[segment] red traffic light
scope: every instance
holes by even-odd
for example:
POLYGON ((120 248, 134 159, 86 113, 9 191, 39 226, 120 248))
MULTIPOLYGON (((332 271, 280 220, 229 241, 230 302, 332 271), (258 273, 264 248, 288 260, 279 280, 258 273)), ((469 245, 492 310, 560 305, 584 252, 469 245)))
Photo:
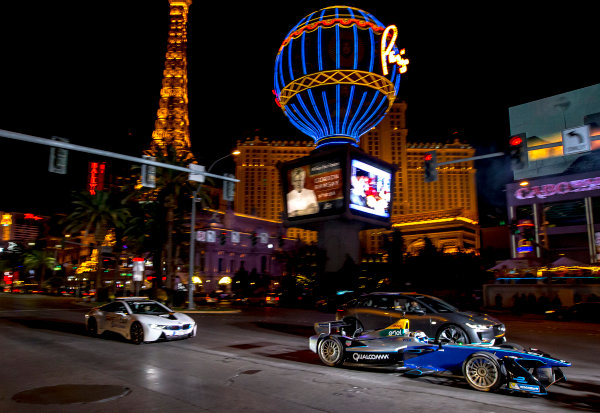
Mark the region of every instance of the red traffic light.
POLYGON ((514 136, 510 138, 509 143, 510 146, 519 146, 523 143, 523 139, 519 136, 514 136))
POLYGON ((428 153, 424 155, 424 161, 431 161, 433 158, 432 154, 430 153, 428 153))

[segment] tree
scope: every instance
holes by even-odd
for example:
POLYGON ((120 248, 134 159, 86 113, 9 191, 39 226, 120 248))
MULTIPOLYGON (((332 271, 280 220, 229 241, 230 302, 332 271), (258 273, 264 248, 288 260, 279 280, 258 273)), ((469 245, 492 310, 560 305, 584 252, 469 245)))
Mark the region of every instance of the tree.
MULTIPOLYGON (((174 274, 176 254, 174 254, 174 237, 178 229, 183 227, 185 215, 181 212, 180 205, 191 205, 190 197, 195 183, 190 183, 188 173, 166 168, 158 168, 156 176, 156 188, 150 189, 143 189, 140 198, 154 205, 147 208, 144 224, 138 220, 137 224, 147 228, 150 221, 155 224, 151 229, 156 236, 153 241, 156 248, 153 252, 153 260, 156 272, 162 275, 162 256, 166 255, 167 270, 166 279, 166 285, 169 289, 173 287, 174 274)), ((169 147, 154 154, 157 162, 169 164, 176 166, 186 167, 193 161, 193 157, 188 153, 179 155, 173 147, 169 147)))
POLYGON ((54 257, 50 256, 46 250, 31 250, 24 252, 23 257, 23 264, 24 268, 28 271, 32 270, 39 274, 39 283, 40 287, 43 287, 45 277, 45 273, 47 269, 53 269, 55 265, 56 261, 54 257))
POLYGON ((78 233, 83 231, 85 235, 94 233, 95 247, 98 253, 98 260, 96 278, 96 289, 100 288, 102 281, 102 276, 103 268, 101 256, 101 245, 105 237, 109 230, 123 227, 130 216, 130 212, 126 204, 130 195, 122 196, 116 193, 99 191, 93 196, 88 191, 73 194, 73 200, 74 210, 61 221, 65 226, 64 231, 71 234, 78 233))

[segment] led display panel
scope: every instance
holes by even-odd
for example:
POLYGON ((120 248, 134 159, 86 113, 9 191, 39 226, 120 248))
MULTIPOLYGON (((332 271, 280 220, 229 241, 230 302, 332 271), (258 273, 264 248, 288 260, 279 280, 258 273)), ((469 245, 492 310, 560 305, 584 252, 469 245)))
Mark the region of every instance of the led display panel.
POLYGON ((386 170, 379 166, 356 159, 352 159, 350 167, 350 186, 349 207, 352 213, 361 213, 371 216, 381 218, 390 218, 391 190, 391 184, 392 174, 390 170, 386 170))

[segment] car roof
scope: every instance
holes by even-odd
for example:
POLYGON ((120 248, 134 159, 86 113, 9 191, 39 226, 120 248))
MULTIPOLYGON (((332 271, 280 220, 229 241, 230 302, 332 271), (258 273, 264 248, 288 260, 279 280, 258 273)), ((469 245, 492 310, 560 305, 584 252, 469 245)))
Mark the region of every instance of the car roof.
POLYGON ((372 292, 370 293, 366 293, 362 295, 365 296, 373 296, 375 295, 379 296, 394 295, 398 295, 419 296, 428 296, 428 295, 415 292, 372 292))
POLYGON ((139 296, 141 297, 119 297, 114 300, 117 301, 155 301, 153 300, 148 299, 150 298, 143 296, 139 296))

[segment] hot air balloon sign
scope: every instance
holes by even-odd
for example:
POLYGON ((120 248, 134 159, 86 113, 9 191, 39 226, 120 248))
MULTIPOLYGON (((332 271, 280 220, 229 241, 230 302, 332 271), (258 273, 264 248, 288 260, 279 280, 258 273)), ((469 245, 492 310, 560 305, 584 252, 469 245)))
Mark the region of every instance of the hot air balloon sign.
POLYGON ((409 61, 405 56, 405 50, 396 46, 398 31, 396 26, 385 26, 371 14, 356 8, 344 6, 333 6, 311 13, 294 26, 282 43, 275 60, 274 89, 277 103, 294 126, 305 134, 313 138, 318 148, 328 145, 350 144, 358 147, 360 136, 378 124, 389 110, 397 96, 401 75, 406 72, 409 61))

